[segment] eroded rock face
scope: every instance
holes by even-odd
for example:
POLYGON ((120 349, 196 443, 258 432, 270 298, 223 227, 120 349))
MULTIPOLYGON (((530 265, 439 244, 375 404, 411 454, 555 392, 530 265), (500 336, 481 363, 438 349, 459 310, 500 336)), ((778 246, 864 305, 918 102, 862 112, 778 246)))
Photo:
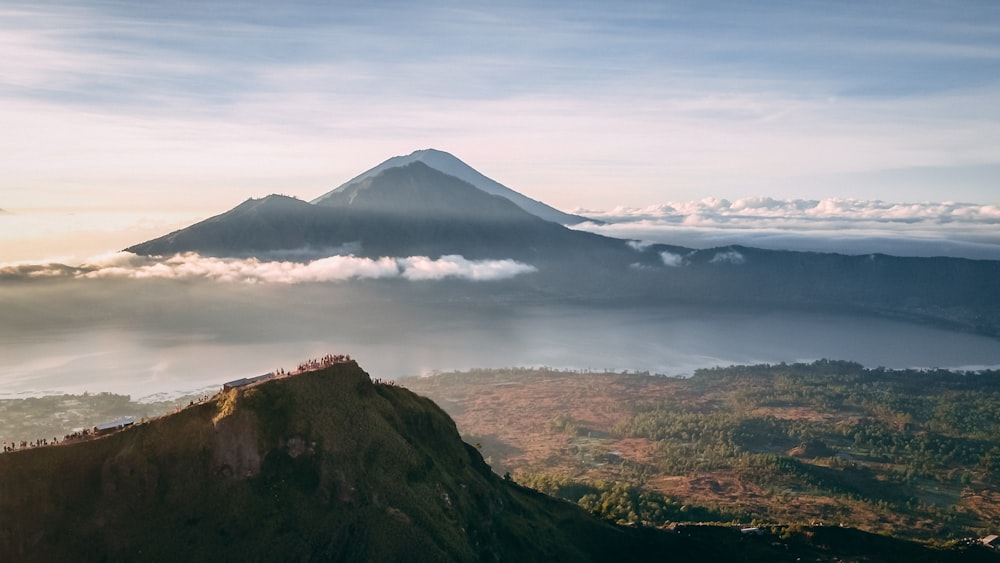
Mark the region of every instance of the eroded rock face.
POLYGON ((0 455, 0 561, 466 561, 489 560, 534 561, 606 561, 631 552, 662 553, 674 536, 646 538, 600 522, 575 507, 504 481, 491 472, 476 449, 462 442, 452 421, 430 401, 402 388, 376 384, 353 362, 229 392, 209 401, 95 440, 0 455))
POLYGON ((213 453, 212 463, 213 471, 218 475, 229 478, 242 479, 253 477, 260 473, 261 463, 260 438, 256 422, 248 413, 239 411, 214 419, 213 453))
POLYGON ((102 494, 106 497, 116 497, 133 504, 140 504, 156 498, 160 470, 148 458, 133 450, 122 450, 116 455, 107 459, 101 466, 101 486, 102 494))

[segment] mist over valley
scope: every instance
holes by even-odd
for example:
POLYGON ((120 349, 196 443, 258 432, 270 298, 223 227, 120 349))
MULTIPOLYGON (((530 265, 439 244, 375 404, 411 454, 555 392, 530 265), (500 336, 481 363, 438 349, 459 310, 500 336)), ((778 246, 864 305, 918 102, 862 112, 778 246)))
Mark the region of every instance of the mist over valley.
MULTIPOLYGON (((209 282, 90 280, 49 283, 45 288, 4 288, 0 293, 9 318, 18 322, 2 326, 3 397, 108 390, 140 398, 157 393, 178 395, 220 385, 227 380, 267 372, 331 350, 348 351, 378 377, 395 378, 476 367, 541 366, 583 370, 642 371, 687 376, 696 368, 742 364, 792 362, 828 358, 852 359, 868 366, 972 369, 1000 366, 1000 342, 988 337, 903 322, 852 315, 764 310, 729 310, 687 306, 623 307, 502 302, 480 304, 442 301, 406 302, 366 288, 301 285, 289 287, 232 286, 209 282)), ((383 291, 408 292, 407 288, 382 286, 383 291)))
MULTIPOLYGON (((282 195, 248 200, 227 212, 143 243, 73 265, 58 262, 16 263, 0 267, 0 305, 4 309, 2 369, 4 396, 110 390, 133 395, 182 394, 221 383, 220 379, 270 371, 332 350, 350 352, 381 378, 395 378, 476 367, 541 366, 578 370, 623 370, 678 375, 713 366, 808 361, 824 358, 857 361, 868 367, 972 369, 999 366, 1000 262, 946 257, 902 257, 773 250, 734 245, 700 249, 654 242, 648 236, 623 239, 581 231, 617 233, 622 225, 560 212, 489 179, 447 152, 426 149, 386 161, 309 203, 282 195)), ((701 216, 736 222, 776 214, 828 215, 835 203, 762 201, 702 203, 701 216)), ((971 216, 962 205, 928 210, 922 207, 890 208, 891 214, 971 216)), ((608 220, 631 216, 668 218, 678 209, 666 206, 644 212, 620 210, 608 220)), ((843 220, 871 220, 869 211, 847 204, 843 220)))
POLYGON ((1000 114, 998 2, 855 3, 521 2, 78 2, 9 0, 0 9, 0 458, 0 561, 340 561, 516 562, 697 561, 932 563, 993 561, 1000 552, 1000 114))

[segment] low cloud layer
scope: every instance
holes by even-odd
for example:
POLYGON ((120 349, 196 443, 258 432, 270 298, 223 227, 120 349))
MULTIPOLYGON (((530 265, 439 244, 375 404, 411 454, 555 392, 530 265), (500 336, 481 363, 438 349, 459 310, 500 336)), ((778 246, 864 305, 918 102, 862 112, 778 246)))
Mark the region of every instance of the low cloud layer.
POLYGON ((667 203, 640 208, 619 207, 608 211, 573 210, 577 213, 610 222, 646 220, 671 220, 688 224, 738 222, 748 220, 773 219, 803 222, 810 221, 828 221, 845 222, 868 221, 887 223, 917 223, 921 222, 942 223, 1000 224, 1000 206, 947 202, 925 203, 896 203, 873 200, 830 198, 822 200, 780 200, 768 197, 754 197, 731 201, 726 199, 708 198, 697 201, 667 203))
POLYGON ((351 255, 328 257, 308 262, 264 261, 254 258, 243 259, 207 257, 192 253, 179 254, 169 258, 140 256, 125 251, 92 258, 79 265, 23 263, 0 264, 0 279, 76 278, 81 279, 153 279, 206 280, 228 283, 288 284, 344 281, 354 279, 403 278, 409 280, 434 280, 453 278, 480 281, 500 280, 535 271, 533 266, 511 260, 470 260, 458 255, 450 255, 435 259, 423 256, 403 257, 364 258, 351 255))
POLYGON ((664 251, 659 254, 664 265, 671 267, 678 267, 684 265, 684 260, 683 256, 668 251, 664 251))
POLYGON ((730 250, 722 252, 716 253, 710 261, 710 263, 717 264, 736 264, 734 265, 744 264, 746 261, 745 257, 740 253, 734 250, 730 250))
POLYGON ((649 241, 699 248, 708 248, 737 244, 784 250, 826 251, 853 254, 880 253, 919 256, 941 255, 980 259, 1000 259, 1000 206, 949 202, 937 203, 897 203, 848 199, 802 200, 779 200, 767 197, 732 200, 710 198, 698 201, 669 203, 641 208, 616 208, 607 212, 579 210, 573 212, 607 222, 603 224, 585 223, 575 228, 611 236, 636 240, 633 246, 640 247, 649 241))

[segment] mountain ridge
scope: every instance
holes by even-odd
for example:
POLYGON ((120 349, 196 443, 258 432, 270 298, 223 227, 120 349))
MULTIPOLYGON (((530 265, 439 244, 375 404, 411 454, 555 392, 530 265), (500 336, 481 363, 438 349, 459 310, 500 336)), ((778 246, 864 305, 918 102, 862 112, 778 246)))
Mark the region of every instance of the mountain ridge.
POLYGON ((924 258, 771 250, 735 245, 704 250, 623 240, 574 229, 532 215, 506 199, 483 192, 463 180, 417 161, 401 166, 391 166, 331 193, 321 205, 278 196, 246 201, 230 211, 176 232, 126 249, 137 254, 166 256, 190 251, 214 256, 292 259, 320 258, 336 254, 352 254, 369 258, 460 255, 469 260, 515 260, 531 266, 532 271, 503 282, 449 285, 439 298, 450 299, 457 290, 470 300, 516 298, 657 304, 699 304, 740 308, 763 307, 803 310, 836 310, 924 323, 996 337, 1000 336, 1000 262, 940 257, 924 258))
POLYGON ((422 163, 443 173, 461 179, 483 192, 505 198, 526 211, 543 219, 565 225, 573 225, 585 222, 599 222, 588 218, 563 212, 513 190, 484 175, 453 155, 444 151, 429 148, 415 151, 407 155, 396 156, 389 159, 349 180, 340 186, 310 201, 310 203, 324 205, 334 195, 352 185, 392 168, 404 166, 417 162, 422 163))
POLYGON ((401 387, 372 380, 354 361, 347 361, 289 376, 231 388, 183 410, 92 439, 0 454, 0 513, 9 515, 0 534, 0 561, 247 561, 523 561, 527 562, 648 561, 758 561, 835 560, 858 556, 867 561, 986 561, 993 556, 982 548, 942 549, 840 527, 768 527, 751 536, 732 526, 678 525, 672 528, 622 527, 596 518, 575 505, 521 486, 492 472, 476 448, 463 442, 452 419, 430 400, 401 387))
POLYGON ((393 167, 353 184, 335 195, 324 205, 316 205, 285 196, 271 195, 261 199, 249 199, 229 211, 158 238, 128 247, 127 251, 143 255, 171 255, 188 251, 217 256, 257 256, 262 253, 291 253, 300 258, 302 249, 314 249, 316 258, 338 253, 349 253, 369 257, 426 255, 431 257, 458 254, 470 259, 516 259, 534 262, 560 258, 566 245, 580 245, 579 241, 605 249, 624 250, 623 242, 600 235, 573 230, 530 214, 506 199, 477 190, 466 182, 416 161, 403 167, 393 167))
POLYGON ((210 400, 104 437, 0 455, 0 513, 19 515, 0 536, 0 559, 11 561, 236 561, 472 561, 483 560, 558 561, 649 560, 664 549, 674 550, 682 561, 711 546, 669 535, 623 529, 597 520, 576 507, 506 481, 494 474, 475 448, 462 442, 452 420, 431 401, 399 387, 376 383, 353 361, 314 371, 221 392, 210 400))

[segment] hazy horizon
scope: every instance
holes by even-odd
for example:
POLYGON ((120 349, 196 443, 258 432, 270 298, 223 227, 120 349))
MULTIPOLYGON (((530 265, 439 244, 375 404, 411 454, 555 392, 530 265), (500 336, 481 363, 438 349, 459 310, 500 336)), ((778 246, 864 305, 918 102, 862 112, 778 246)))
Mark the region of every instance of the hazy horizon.
MULTIPOLYGON (((480 4, 443 0, 370 4, 169 0, 153 4, 115 1, 13 0, 0 6, 0 119, 5 125, 0 140, 0 292, 5 310, 6 359, 28 351, 50 357, 6 366, 19 380, 74 368, 83 349, 110 359, 108 371, 149 371, 154 350, 194 353, 204 322, 214 325, 207 342, 236 338, 251 325, 273 322, 276 312, 263 303, 211 299, 245 290, 236 277, 262 285, 286 283, 289 297, 315 289, 343 292, 344 279, 391 285, 442 276, 455 283, 492 283, 485 278, 522 275, 537 265, 403 256, 312 263, 223 260, 192 256, 152 261, 118 251, 226 211, 248 198, 280 193, 308 201, 391 157, 430 147, 448 151, 490 178, 549 206, 603 220, 576 228, 644 243, 659 242, 701 248, 739 244, 774 249, 1000 260, 1000 150, 999 5, 991 2, 876 4, 823 2, 580 2, 480 4), (201 310, 187 310, 188 291, 201 296, 190 302, 218 315, 219 326, 201 310), (238 317, 243 306, 259 314, 238 317)), ((986 350, 980 363, 995 364, 990 341, 957 337, 953 351, 986 350)), ((244 353, 247 348, 207 345, 204 354, 244 353)), ((774 358, 804 356, 770 341, 774 358)), ((429 329, 447 330, 449 319, 432 316, 429 329)), ((276 358, 311 350, 278 346, 276 358)), ((676 324, 656 324, 657 335, 671 334, 676 324)), ((303 324, 313 331, 325 326, 323 316, 303 324)), ((737 339, 720 320, 714 333, 737 339)), ((538 358, 551 335, 538 334, 538 358)), ((754 356, 705 353, 724 360, 754 356)), ((619 335, 635 334, 623 317, 619 335)), ((823 326, 805 320, 803 334, 823 326)), ((851 324, 840 337, 866 330, 851 324)), ((935 336, 914 337, 930 348, 935 336)))
MULTIPOLYGON (((665 202, 634 208, 621 206, 603 211, 579 207, 564 209, 608 224, 585 224, 574 227, 618 238, 704 248, 737 244, 771 249, 862 254, 879 253, 904 256, 938 256, 998 260, 1000 256, 1000 206, 950 202, 892 202, 830 198, 821 200, 783 199, 756 197, 732 201, 714 198, 682 202, 665 202)), ((247 198, 242 198, 223 208, 199 211, 166 211, 96 208, 7 209, 0 217, 0 267, 23 263, 42 264, 53 262, 75 265, 172 232, 233 208, 247 198)))
POLYGON ((850 199, 900 202, 955 201, 1000 205, 1000 115, 997 111, 1000 7, 991 1, 833 4, 825 1, 692 4, 672 1, 474 4, 445 0, 417 4, 389 1, 365 6, 297 1, 277 5, 226 0, 208 5, 181 0, 148 4, 102 0, 87 2, 13 0, 0 8, 4 53, 0 66, 1 155, 0 209, 93 208, 188 210, 200 218, 249 197, 281 192, 309 200, 384 159, 431 147, 452 152, 486 175, 557 208, 614 209, 711 198, 850 199))

